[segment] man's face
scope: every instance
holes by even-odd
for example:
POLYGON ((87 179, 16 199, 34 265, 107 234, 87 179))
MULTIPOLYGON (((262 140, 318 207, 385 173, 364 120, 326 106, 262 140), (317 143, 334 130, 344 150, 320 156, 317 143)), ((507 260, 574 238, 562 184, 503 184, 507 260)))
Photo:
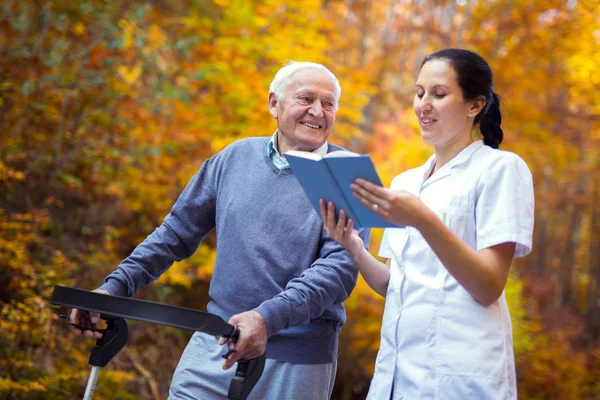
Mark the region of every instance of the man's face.
POLYGON ((311 151, 324 144, 332 130, 335 119, 336 107, 336 101, 334 95, 334 86, 330 79, 322 72, 316 69, 303 69, 293 75, 293 82, 287 87, 283 99, 278 101, 273 93, 269 93, 269 107, 271 115, 278 121, 278 149, 280 153, 290 150, 296 150, 311 151))

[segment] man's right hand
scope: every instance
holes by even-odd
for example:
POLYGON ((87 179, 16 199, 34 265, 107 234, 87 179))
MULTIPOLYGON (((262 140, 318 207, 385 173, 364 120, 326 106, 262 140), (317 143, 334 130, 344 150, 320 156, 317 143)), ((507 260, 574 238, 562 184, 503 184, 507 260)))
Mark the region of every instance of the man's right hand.
MULTIPOLYGON (((86 327, 93 328, 97 328, 97 324, 100 318, 100 313, 96 312, 90 312, 83 310, 73 309, 70 316, 70 319, 72 323, 86 327)), ((94 332, 90 330, 84 330, 74 327, 72 328, 76 335, 83 335, 87 337, 98 339, 102 337, 102 332, 94 332)), ((97 289, 92 292, 110 295, 108 291, 101 289, 97 289)))
POLYGON ((252 310, 232 316, 227 323, 236 325, 240 332, 237 343, 233 343, 231 339, 220 337, 219 344, 221 345, 229 343, 229 349, 236 351, 231 353, 223 365, 223 369, 228 369, 232 366, 241 358, 247 360, 258 357, 266 352, 267 338, 267 328, 264 320, 258 312, 252 310))

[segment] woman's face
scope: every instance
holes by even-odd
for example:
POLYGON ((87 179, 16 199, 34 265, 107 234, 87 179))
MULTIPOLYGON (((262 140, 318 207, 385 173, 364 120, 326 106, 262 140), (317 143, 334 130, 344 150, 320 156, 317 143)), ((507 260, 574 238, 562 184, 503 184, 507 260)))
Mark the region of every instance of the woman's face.
POLYGON ((455 143, 470 139, 474 119, 481 108, 477 101, 465 101, 462 91, 458 83, 456 72, 447 60, 439 59, 426 62, 421 69, 416 84, 416 92, 413 104, 414 110, 419 122, 423 139, 439 148, 445 148, 455 143))

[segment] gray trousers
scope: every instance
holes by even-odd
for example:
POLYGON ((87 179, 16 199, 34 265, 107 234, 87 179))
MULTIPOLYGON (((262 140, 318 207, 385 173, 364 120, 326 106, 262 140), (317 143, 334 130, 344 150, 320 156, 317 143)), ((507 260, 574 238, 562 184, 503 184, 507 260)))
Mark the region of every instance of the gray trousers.
MULTIPOLYGON (((218 346, 218 338, 202 333, 196 332, 192 337, 180 359, 171 383, 169 400, 226 400, 228 388, 234 374, 237 364, 225 372, 222 368, 224 359, 220 356, 226 352, 225 346, 218 346)), ((310 365, 306 364, 294 364, 267 359, 264 371, 259 381, 250 394, 247 400, 326 400, 330 399, 335 379, 337 362, 310 365)))

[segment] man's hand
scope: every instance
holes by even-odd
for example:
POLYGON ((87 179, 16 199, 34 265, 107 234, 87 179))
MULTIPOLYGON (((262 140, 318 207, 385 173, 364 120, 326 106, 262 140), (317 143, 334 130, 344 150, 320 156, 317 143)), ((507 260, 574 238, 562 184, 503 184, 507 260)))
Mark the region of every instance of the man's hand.
MULTIPOLYGON (((100 313, 96 312, 90 312, 83 310, 73 309, 70 316, 70 319, 72 323, 86 327, 97 328, 97 324, 100 318, 100 313)), ((94 332, 90 330, 83 330, 73 327, 72 328, 76 335, 83 335, 87 337, 99 339, 104 335, 100 332, 94 332)), ((100 289, 93 290, 93 292, 109 295, 111 294, 108 291, 100 289)))
POLYGON ((266 325, 261 315, 255 311, 250 311, 232 316, 228 322, 231 324, 236 325, 240 332, 238 341, 235 344, 231 339, 225 338, 221 338, 218 343, 221 345, 228 343, 229 349, 236 350, 236 352, 230 354, 228 358, 223 365, 223 369, 228 369, 234 365, 239 359, 251 359, 259 356, 265 353, 267 341, 267 330, 266 325))

